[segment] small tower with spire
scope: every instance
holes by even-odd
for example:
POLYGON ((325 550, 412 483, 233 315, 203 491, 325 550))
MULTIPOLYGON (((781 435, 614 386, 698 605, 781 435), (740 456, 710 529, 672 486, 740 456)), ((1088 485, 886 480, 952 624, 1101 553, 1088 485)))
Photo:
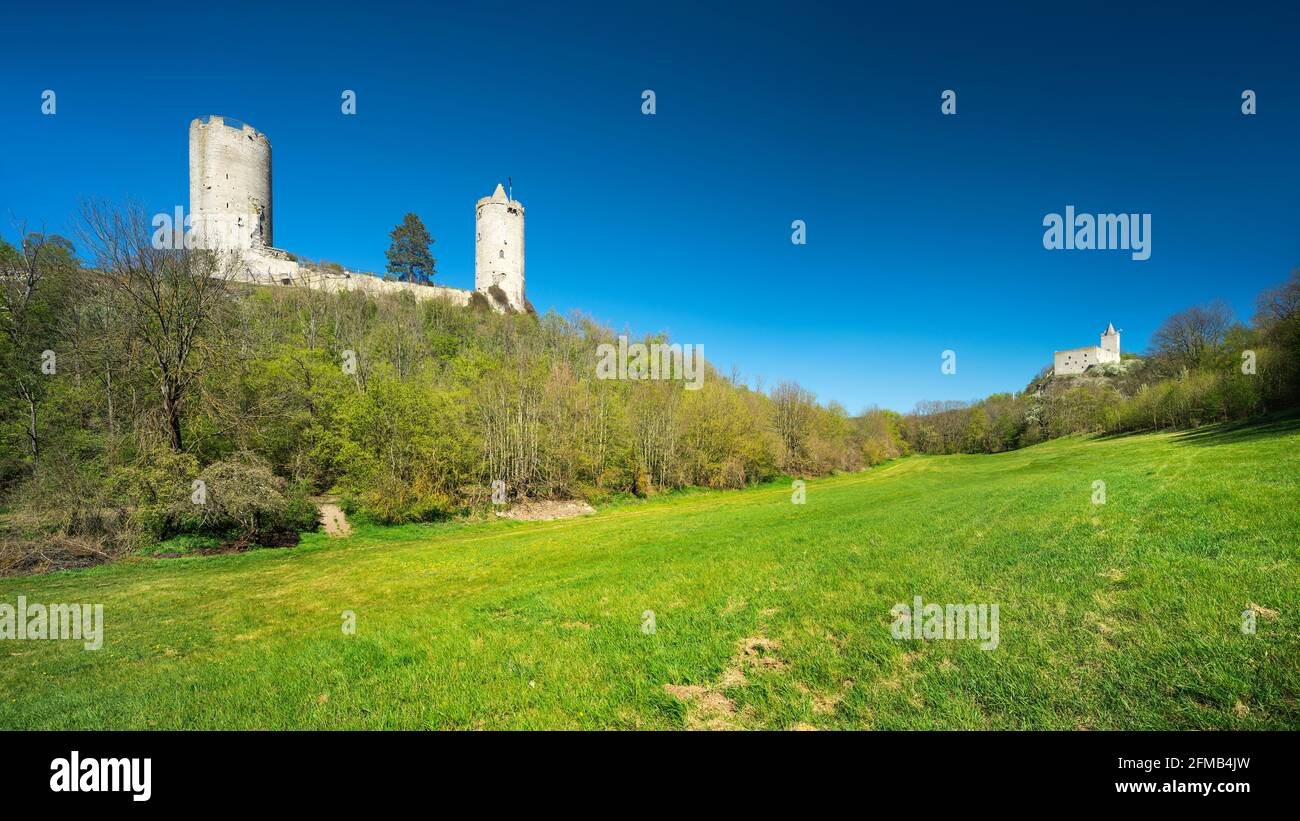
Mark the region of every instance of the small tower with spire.
POLYGON ((1108 323, 1107 329, 1101 336, 1101 349, 1112 352, 1116 355, 1115 361, 1118 361, 1118 356, 1120 352, 1120 335, 1115 329, 1112 323, 1108 323))
POLYGON ((475 289, 486 296, 489 303, 499 310, 508 308, 521 312, 526 311, 524 260, 524 208, 520 202, 509 197, 502 185, 498 184, 491 196, 478 200, 476 206, 475 289))
POLYGON ((1093 366, 1121 362, 1120 349, 1120 335, 1111 323, 1100 337, 1101 345, 1058 351, 1054 353, 1054 375, 1060 376, 1064 375, 1081 374, 1093 366))

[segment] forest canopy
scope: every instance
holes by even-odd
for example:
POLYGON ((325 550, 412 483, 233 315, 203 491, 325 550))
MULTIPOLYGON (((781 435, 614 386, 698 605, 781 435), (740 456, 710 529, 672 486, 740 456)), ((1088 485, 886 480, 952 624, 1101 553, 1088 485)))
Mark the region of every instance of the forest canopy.
POLYGON ((925 402, 908 415, 871 408, 854 416, 790 381, 759 391, 706 365, 700 390, 685 390, 679 381, 596 379, 596 348, 617 338, 613 330, 582 315, 509 315, 401 294, 329 293, 297 287, 257 287, 233 282, 234 259, 198 250, 156 250, 148 243, 148 224, 138 210, 87 205, 74 239, 23 229, 0 248, 0 504, 47 535, 83 540, 84 549, 112 553, 184 532, 206 532, 263 544, 314 525, 310 495, 339 493, 353 510, 387 523, 429 520, 485 506, 495 482, 503 482, 510 499, 644 495, 688 487, 737 488, 783 475, 805 477, 862 469, 909 453, 996 452, 1067 434, 1188 426, 1244 417, 1296 404, 1300 347, 1300 274, 1261 295, 1253 323, 1236 323, 1223 304, 1196 307, 1169 317, 1148 355, 1067 379, 1041 374, 1021 393, 998 394, 976 402, 925 402), (217 497, 213 507, 195 517, 191 500, 197 480, 217 497))

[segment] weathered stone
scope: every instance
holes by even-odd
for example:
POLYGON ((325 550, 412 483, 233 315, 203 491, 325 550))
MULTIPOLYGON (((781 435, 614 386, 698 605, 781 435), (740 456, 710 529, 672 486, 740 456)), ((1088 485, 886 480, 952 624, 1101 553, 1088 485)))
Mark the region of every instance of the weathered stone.
POLYGON ((1101 345, 1061 351, 1056 351, 1054 355, 1054 375, 1081 374, 1093 365, 1105 363, 1117 363, 1121 361, 1120 352, 1120 336, 1111 323, 1101 337, 1101 345))
MULTIPOLYGON (((197 246, 238 256, 236 280, 259 285, 312 288, 330 292, 409 293, 418 299, 442 299, 464 306, 470 303, 471 290, 393 281, 366 272, 322 267, 299 261, 296 256, 273 246, 271 145, 267 137, 250 126, 214 116, 192 120, 189 133, 190 217, 197 246)), ((523 205, 507 197, 499 183, 493 195, 479 200, 476 206, 476 240, 475 289, 487 295, 494 286, 506 296, 504 306, 498 298, 486 299, 497 310, 525 311, 523 205)))

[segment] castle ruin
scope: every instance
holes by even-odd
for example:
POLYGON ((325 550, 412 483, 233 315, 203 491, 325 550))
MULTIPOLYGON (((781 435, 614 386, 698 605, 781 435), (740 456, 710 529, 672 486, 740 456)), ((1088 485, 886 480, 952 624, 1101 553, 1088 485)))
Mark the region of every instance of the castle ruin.
POLYGON ((1100 336, 1100 346, 1093 346, 1054 352, 1054 375, 1067 375, 1084 373, 1090 366, 1107 363, 1117 363, 1121 361, 1120 350, 1120 335, 1114 328, 1112 322, 1100 336))
POLYGON ((474 292, 480 292, 495 310, 521 312, 533 310, 525 295, 524 264, 524 208, 519 201, 509 198, 500 183, 491 196, 477 200, 476 211, 475 291, 390 280, 367 272, 327 268, 299 260, 295 255, 274 246, 271 147, 268 137, 245 123, 214 115, 192 120, 189 133, 190 226, 196 247, 240 254, 237 280, 262 285, 309 287, 333 292, 357 290, 375 293, 409 293, 418 299, 437 298, 468 306, 474 292))

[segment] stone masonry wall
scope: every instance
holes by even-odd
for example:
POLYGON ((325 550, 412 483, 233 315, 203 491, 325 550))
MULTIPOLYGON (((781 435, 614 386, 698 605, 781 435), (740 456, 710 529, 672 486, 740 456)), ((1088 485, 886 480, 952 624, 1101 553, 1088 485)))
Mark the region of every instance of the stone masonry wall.
POLYGON ((202 226, 195 225, 200 236, 204 236, 203 227, 216 220, 240 221, 254 245, 273 246, 271 146, 267 137, 246 124, 231 126, 223 117, 214 115, 206 119, 197 118, 191 122, 189 132, 189 167, 191 220, 201 220, 202 226))

